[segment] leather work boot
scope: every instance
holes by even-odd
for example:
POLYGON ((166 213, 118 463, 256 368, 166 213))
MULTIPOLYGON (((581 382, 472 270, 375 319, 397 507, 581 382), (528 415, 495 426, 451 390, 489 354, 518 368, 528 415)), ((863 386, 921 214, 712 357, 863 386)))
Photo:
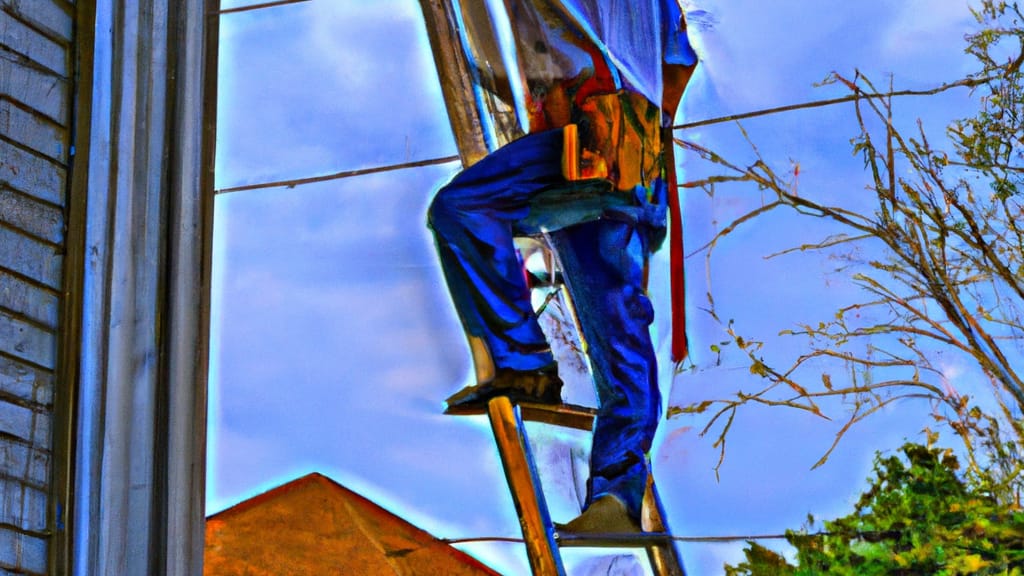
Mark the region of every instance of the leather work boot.
POLYGON ((630 516, 623 501, 614 495, 606 494, 591 503, 581 515, 566 524, 554 524, 557 531, 568 534, 626 534, 643 532, 639 522, 630 516))
POLYGON ((487 382, 463 388, 463 389, 446 399, 448 412, 478 409, 485 409, 490 400, 499 396, 506 396, 514 403, 532 403, 556 405, 561 403, 561 390, 563 383, 557 373, 557 367, 550 367, 534 371, 519 371, 508 369, 499 369, 493 379, 487 382))

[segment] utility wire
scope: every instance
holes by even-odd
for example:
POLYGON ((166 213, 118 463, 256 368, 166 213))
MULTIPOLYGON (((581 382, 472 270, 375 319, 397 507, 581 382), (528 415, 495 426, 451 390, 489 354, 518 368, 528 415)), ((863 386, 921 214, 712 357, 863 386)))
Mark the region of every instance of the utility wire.
POLYGON ((284 5, 311 1, 309 0, 277 0, 268 2, 232 8, 220 9, 214 13, 224 15, 225 14, 242 12, 255 10, 274 7, 284 5))
POLYGON ((223 194, 235 192, 280 187, 294 188, 295 186, 365 175, 425 166, 443 164, 461 160, 458 155, 409 162, 340 172, 327 175, 304 178, 230 187, 220 189, 215 191, 216 194, 223 194))
MULTIPOLYGON (((881 93, 857 93, 846 96, 764 109, 681 124, 672 127, 677 130, 701 127, 791 111, 821 107, 851 102, 864 99, 888 98, 898 96, 924 96, 933 95, 953 88, 962 87, 972 88, 996 77, 984 77, 982 78, 968 78, 953 82, 943 84, 935 88, 926 90, 904 90, 881 93)), ((224 188, 216 191, 216 194, 280 187, 294 188, 295 186, 370 174, 453 162, 459 160, 459 155, 450 156, 392 165, 340 172, 329 175, 224 188)), ((276 2, 242 8, 228 9, 234 11, 310 0, 280 0, 276 2)))
MULTIPOLYGON (((895 529, 880 531, 857 531, 846 533, 835 533, 824 531, 809 533, 794 532, 790 534, 746 535, 726 536, 665 536, 666 539, 687 543, 722 543, 746 541, 772 540, 833 537, 837 537, 875 541, 888 538, 895 538, 909 531, 895 529)), ((447 538, 435 538, 436 541, 446 544, 457 544, 487 542, 525 543, 525 539, 514 537, 485 537, 447 538)))
MULTIPOLYGON (((789 536, 783 534, 775 535, 722 536, 666 536, 665 538, 670 540, 687 543, 724 543, 742 541, 785 539, 789 536)), ((451 545, 458 544, 490 542, 519 543, 525 543, 524 538, 516 537, 481 536, 483 537, 449 538, 436 538, 438 542, 451 545)), ((817 537, 831 535, 826 533, 817 533, 813 534, 794 534, 798 537, 817 537)))
POLYGON ((953 88, 962 87, 973 88, 981 84, 998 78, 998 76, 977 78, 967 78, 952 82, 943 84, 935 88, 924 90, 904 90, 881 93, 865 93, 859 92, 841 97, 782 106, 681 124, 673 126, 673 129, 687 129, 785 112, 797 110, 821 107, 867 99, 882 99, 897 96, 923 96, 934 95, 953 88))

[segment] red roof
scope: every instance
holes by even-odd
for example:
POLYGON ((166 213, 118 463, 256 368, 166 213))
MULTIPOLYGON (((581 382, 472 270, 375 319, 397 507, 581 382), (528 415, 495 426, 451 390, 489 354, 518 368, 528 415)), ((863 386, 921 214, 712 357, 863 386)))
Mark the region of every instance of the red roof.
POLYGON ((426 576, 473 576, 498 574, 472 557, 458 550, 321 474, 313 473, 273 489, 207 518, 204 575, 209 576, 319 576, 327 574, 426 576))

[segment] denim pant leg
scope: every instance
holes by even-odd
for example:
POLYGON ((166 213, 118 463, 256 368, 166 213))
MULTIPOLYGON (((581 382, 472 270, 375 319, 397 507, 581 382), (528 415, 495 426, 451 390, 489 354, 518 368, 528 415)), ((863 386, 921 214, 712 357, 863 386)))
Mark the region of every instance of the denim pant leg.
POLYGON ((641 235, 632 224, 611 220, 599 220, 574 226, 555 232, 552 236, 586 341, 599 401, 599 406, 594 428, 587 504, 607 493, 623 499, 631 514, 638 519, 649 470, 647 458, 660 417, 661 401, 657 378, 656 359, 648 328, 653 320, 653 308, 643 289, 643 265, 646 255, 641 235))
POLYGON ((521 265, 513 243, 513 225, 528 215, 530 200, 539 192, 565 182, 561 170, 562 136, 560 129, 527 135, 502 147, 459 174, 436 194, 428 212, 429 224, 434 234, 442 266, 450 292, 464 328, 469 334, 483 339, 497 368, 531 370, 551 365, 554 360, 531 305, 529 291, 521 265))

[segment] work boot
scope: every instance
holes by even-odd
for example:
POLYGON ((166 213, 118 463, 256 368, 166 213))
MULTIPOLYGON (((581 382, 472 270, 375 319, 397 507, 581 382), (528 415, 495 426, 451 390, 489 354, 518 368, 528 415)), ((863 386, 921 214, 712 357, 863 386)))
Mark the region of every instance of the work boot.
POLYGON ((514 403, 532 403, 556 405, 561 403, 561 390, 563 383, 557 373, 557 367, 552 367, 531 371, 520 371, 509 369, 499 369, 493 379, 485 383, 465 387, 446 400, 448 412, 485 409, 490 400, 499 396, 506 396, 514 403))
POLYGON ((630 516, 624 502, 619 498, 611 494, 607 494, 594 501, 585 509, 581 515, 566 524, 555 524, 556 530, 561 533, 572 534, 626 534, 643 532, 639 522, 630 516))

